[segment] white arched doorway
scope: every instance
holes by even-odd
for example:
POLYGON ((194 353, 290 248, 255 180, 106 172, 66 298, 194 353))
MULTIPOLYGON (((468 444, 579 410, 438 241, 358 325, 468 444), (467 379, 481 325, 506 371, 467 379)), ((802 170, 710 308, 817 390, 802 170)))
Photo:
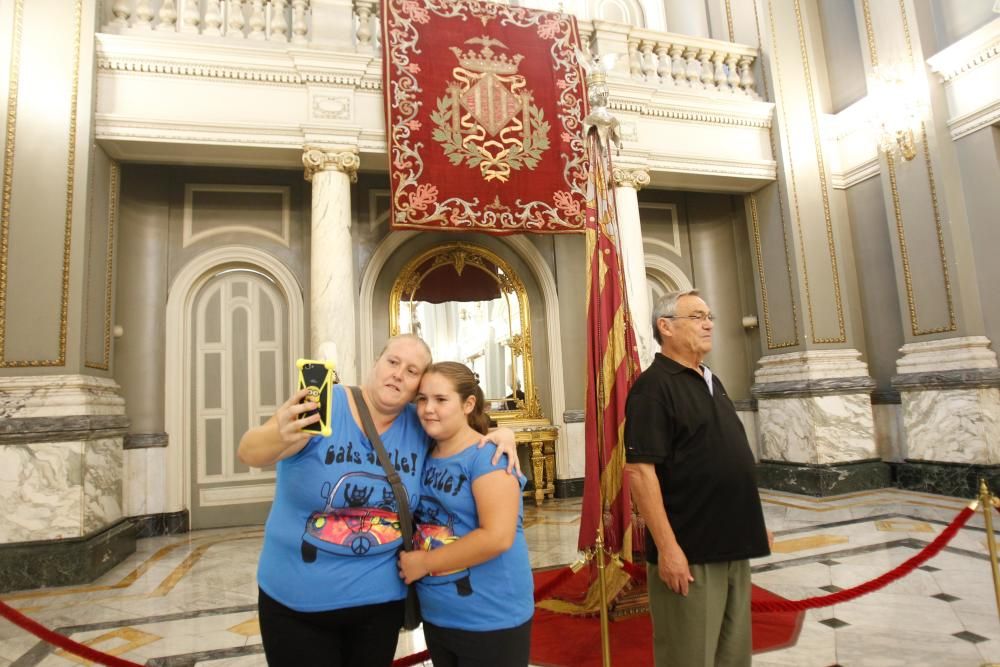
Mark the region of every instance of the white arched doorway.
MULTIPOLYGON (((546 333, 550 395, 552 414, 548 416, 555 425, 560 427, 557 448, 557 477, 561 476, 562 461, 569 461, 568 455, 561 458, 567 445, 563 420, 566 405, 563 377, 563 363, 560 342, 559 300, 554 276, 538 249, 526 238, 519 236, 496 237, 499 242, 507 246, 527 265, 542 296, 546 333)), ((400 231, 391 233, 379 244, 365 268, 361 282, 359 304, 359 323, 361 334, 358 347, 362 374, 375 355, 374 340, 374 314, 372 309, 377 281, 389 259, 408 241, 419 233, 414 231, 400 231)), ((536 376, 543 369, 535 368, 536 376)))
MULTIPOLYGON (((650 306, 650 315, 652 315, 659 298, 671 291, 683 291, 693 289, 692 284, 681 268, 671 261, 659 255, 647 253, 645 257, 647 294, 650 306)), ((653 349, 650 354, 661 351, 654 339, 650 338, 653 349)), ((652 328, 652 321, 641 323, 644 326, 652 328)))
POLYGON ((191 510, 191 528, 262 522, 273 495, 274 471, 248 468, 236 460, 235 449, 242 431, 267 419, 292 391, 294 360, 303 354, 302 325, 304 314, 301 290, 292 273, 272 256, 249 246, 228 246, 209 251, 187 264, 175 279, 168 294, 166 344, 165 425, 171 444, 167 453, 167 505, 170 511, 191 510))

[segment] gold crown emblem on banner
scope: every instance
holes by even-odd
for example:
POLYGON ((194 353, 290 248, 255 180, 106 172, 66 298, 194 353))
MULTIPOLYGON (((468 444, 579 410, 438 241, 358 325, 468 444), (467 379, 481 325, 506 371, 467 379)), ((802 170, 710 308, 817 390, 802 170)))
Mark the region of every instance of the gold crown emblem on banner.
POLYGON ((471 49, 463 53, 459 47, 449 47, 458 60, 461 67, 472 72, 492 73, 500 75, 510 75, 515 74, 524 56, 519 54, 509 58, 506 54, 496 55, 491 46, 495 45, 504 48, 508 47, 498 40, 486 36, 467 40, 465 44, 482 44, 483 48, 478 52, 471 49))

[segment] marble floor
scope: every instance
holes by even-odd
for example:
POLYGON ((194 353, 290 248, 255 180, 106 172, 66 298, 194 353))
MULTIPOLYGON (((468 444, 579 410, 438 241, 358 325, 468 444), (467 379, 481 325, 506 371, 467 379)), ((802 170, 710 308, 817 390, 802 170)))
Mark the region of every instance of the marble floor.
MULTIPOLYGON (((254 571, 262 534, 260 527, 243 527, 140 540, 136 553, 91 585, 21 591, 0 596, 6 602, 49 627, 100 650, 141 664, 163 667, 264 665, 256 617, 254 571)), ((852 602, 808 612, 796 646, 754 656, 755 666, 976 666, 1000 661, 1000 630, 982 516, 979 512, 944 551, 905 579, 852 602)), ((762 493, 769 527, 776 532, 775 554, 753 563, 754 583, 793 600, 829 593, 872 579, 914 555, 952 520, 966 500, 888 489, 820 499, 768 491, 762 493)), ((573 562, 581 505, 579 499, 548 501, 542 508, 526 507, 524 524, 535 568, 573 562)), ((90 663, 56 650, 0 618, 0 667, 54 666, 90 663)), ((397 655, 408 655, 424 647, 419 629, 402 637, 397 655)))

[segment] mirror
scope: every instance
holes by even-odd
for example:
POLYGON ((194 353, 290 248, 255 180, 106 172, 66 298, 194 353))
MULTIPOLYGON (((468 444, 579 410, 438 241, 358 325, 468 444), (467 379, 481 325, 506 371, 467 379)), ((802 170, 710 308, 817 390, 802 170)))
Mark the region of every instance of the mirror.
POLYGON ((453 243, 433 248, 417 257, 404 266, 394 284, 390 296, 390 334, 414 333, 419 335, 429 344, 434 360, 453 360, 465 363, 478 375, 491 416, 499 421, 542 416, 534 389, 528 300, 524 285, 506 262, 486 248, 466 243, 453 243))

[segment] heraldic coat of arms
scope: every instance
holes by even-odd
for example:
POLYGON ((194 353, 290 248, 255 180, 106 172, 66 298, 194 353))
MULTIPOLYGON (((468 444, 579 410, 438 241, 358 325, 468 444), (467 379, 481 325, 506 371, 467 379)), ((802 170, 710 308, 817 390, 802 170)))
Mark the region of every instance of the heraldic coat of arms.
POLYGON ((466 39, 466 44, 483 45, 479 52, 450 47, 459 63, 452 71, 453 78, 444 96, 437 99, 435 111, 429 115, 433 124, 432 138, 441 145, 448 159, 456 166, 464 163, 471 168, 478 168, 485 181, 507 182, 512 170, 535 169, 549 144, 549 126, 540 107, 535 106, 525 77, 517 72, 524 55, 496 54, 494 47, 507 49, 501 41, 487 36, 466 39))

